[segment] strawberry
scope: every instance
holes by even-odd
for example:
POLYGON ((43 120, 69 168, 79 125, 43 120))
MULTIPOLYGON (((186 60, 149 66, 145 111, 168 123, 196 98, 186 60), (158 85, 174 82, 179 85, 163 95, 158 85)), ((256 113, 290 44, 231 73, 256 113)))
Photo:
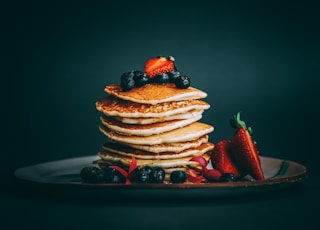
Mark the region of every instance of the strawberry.
POLYGON ((229 173, 233 174, 237 177, 241 176, 241 174, 238 168, 235 164, 231 158, 229 154, 230 150, 230 141, 226 140, 222 140, 216 144, 211 155, 211 160, 213 168, 217 169, 218 170, 223 174, 229 173))
POLYGON ((171 56, 167 57, 162 57, 152 58, 150 59, 146 62, 144 72, 148 74, 150 78, 153 78, 155 75, 163 73, 172 72, 175 68, 174 62, 174 58, 171 56))
POLYGON ((232 137, 230 141, 230 154, 237 166, 246 173, 250 175, 257 180, 264 180, 264 175, 261 166, 259 155, 256 145, 251 136, 252 132, 251 127, 247 128, 245 122, 240 119, 240 111, 234 118, 231 122, 234 127, 238 129, 232 137))

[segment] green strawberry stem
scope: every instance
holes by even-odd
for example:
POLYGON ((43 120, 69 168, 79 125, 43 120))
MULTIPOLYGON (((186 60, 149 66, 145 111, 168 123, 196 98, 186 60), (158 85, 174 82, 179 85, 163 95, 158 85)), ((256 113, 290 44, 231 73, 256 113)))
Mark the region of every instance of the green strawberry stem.
POLYGON ((242 120, 240 118, 241 113, 239 112, 235 115, 234 115, 233 119, 230 120, 231 125, 232 127, 237 129, 241 128, 245 128, 249 133, 251 136, 253 132, 251 127, 247 127, 245 122, 242 120))

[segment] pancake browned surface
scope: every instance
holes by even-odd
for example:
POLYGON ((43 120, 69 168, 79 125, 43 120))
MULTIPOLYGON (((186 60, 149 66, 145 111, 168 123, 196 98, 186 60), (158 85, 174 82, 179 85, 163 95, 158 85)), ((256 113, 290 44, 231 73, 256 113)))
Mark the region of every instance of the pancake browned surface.
MULTIPOLYGON (((163 159, 159 160, 149 159, 137 159, 137 163, 138 167, 145 166, 147 165, 153 167, 162 167, 166 170, 168 168, 182 167, 191 166, 198 166, 199 164, 198 162, 194 161, 189 161, 191 160, 193 156, 188 156, 190 157, 184 157, 173 159, 163 159)), ((118 165, 119 164, 124 166, 127 167, 131 164, 132 158, 130 157, 125 157, 121 155, 118 154, 108 153, 99 152, 98 155, 101 159, 100 161, 96 161, 97 163, 104 164, 114 164, 118 165)), ((203 157, 208 161, 210 157, 208 152, 204 153, 206 154, 200 155, 203 157)))
POLYGON ((157 117, 161 117, 170 116, 183 113, 187 113, 187 112, 195 109, 200 110, 209 109, 211 105, 201 100, 176 101, 170 102, 166 102, 153 105, 149 104, 141 104, 129 101, 125 101, 118 98, 112 97, 114 96, 110 96, 96 102, 96 106, 97 110, 101 112, 106 116, 110 116, 129 117, 138 118, 145 117, 143 118, 157 117))
POLYGON ((192 118, 196 116, 202 115, 203 111, 204 110, 200 110, 194 109, 196 110, 191 110, 186 113, 175 114, 170 116, 156 117, 149 117, 135 118, 127 117, 113 116, 112 118, 125 124, 138 124, 142 125, 155 123, 174 120, 188 119, 192 118))
POLYGON ((201 145, 194 148, 189 148, 185 150, 183 150, 177 153, 178 152, 162 152, 154 153, 136 149, 121 144, 108 142, 103 145, 103 148, 104 152, 99 153, 104 156, 105 156, 109 154, 117 154, 123 157, 127 157, 131 158, 134 157, 138 159, 153 160, 177 159, 180 158, 185 157, 196 156, 200 156, 209 151, 213 150, 214 145, 213 144, 209 142, 201 144, 201 145))
POLYGON ((100 118, 103 125, 111 130, 116 132, 120 134, 128 135, 145 136, 149 136, 166 132, 186 126, 197 121, 201 119, 201 115, 188 119, 175 120, 156 123, 143 125, 129 124, 124 124, 111 118, 112 117, 107 117, 105 116, 100 118))
POLYGON ((197 139, 184 142, 167 143, 151 145, 142 145, 132 144, 128 144, 126 145, 135 149, 143 150, 149 152, 155 153, 168 152, 173 152, 177 153, 182 151, 186 149, 192 148, 196 148, 200 146, 201 144, 209 142, 208 141, 208 135, 205 135, 197 139))
POLYGON ((186 100, 206 98, 207 94, 206 93, 198 89, 191 87, 184 89, 180 89, 176 87, 173 83, 168 83, 166 84, 149 84, 139 87, 134 88, 129 91, 122 91, 121 86, 117 84, 106 86, 105 91, 109 94, 122 99, 139 103, 148 104, 156 104, 166 102, 186 100))
POLYGON ((142 136, 125 135, 112 131, 104 126, 100 124, 100 131, 105 134, 108 138, 114 142, 117 142, 125 144, 149 145, 153 145, 157 144, 168 143, 183 142, 197 139, 202 136, 211 133, 213 130, 213 126, 203 123, 199 122, 195 122, 187 126, 167 132, 155 135, 147 136, 146 137, 142 136))

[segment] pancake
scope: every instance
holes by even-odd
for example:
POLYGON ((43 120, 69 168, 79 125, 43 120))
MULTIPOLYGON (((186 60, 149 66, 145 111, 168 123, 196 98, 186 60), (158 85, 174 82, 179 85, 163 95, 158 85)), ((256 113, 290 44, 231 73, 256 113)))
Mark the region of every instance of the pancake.
MULTIPOLYGON (((199 166, 199 163, 194 161, 189 161, 191 160, 193 156, 189 156, 191 157, 185 157, 176 159, 154 160, 136 159, 137 161, 137 165, 138 167, 147 165, 151 167, 161 167, 165 169, 165 170, 169 168, 183 167, 192 166, 199 166)), ((98 156, 102 159, 100 160, 95 161, 95 163, 102 164, 121 165, 126 167, 130 166, 132 159, 131 157, 125 157, 117 154, 100 152, 99 151, 98 156)), ((203 157, 208 161, 210 158, 210 154, 211 153, 207 152, 202 155, 202 157, 203 157)))
POLYGON ((117 142, 125 144, 149 145, 168 143, 183 142, 197 139, 202 136, 207 134, 213 131, 213 126, 204 123, 198 122, 193 123, 184 127, 167 132, 155 135, 147 136, 148 137, 122 135, 115 132, 102 125, 99 126, 100 131, 104 134, 111 140, 114 142, 117 142))
POLYGON ((103 155, 114 154, 118 154, 120 158, 120 156, 131 158, 134 157, 137 159, 148 160, 159 160, 174 159, 187 157, 194 156, 200 156, 207 152, 208 151, 213 150, 214 146, 213 144, 209 142, 201 144, 201 145, 195 148, 191 148, 183 150, 177 153, 173 152, 165 152, 153 153, 135 149, 120 144, 114 143, 109 143, 111 142, 103 144, 103 149, 105 151, 99 154, 103 155))
POLYGON ((211 108, 209 104, 201 100, 178 101, 161 103, 156 105, 142 104, 137 103, 129 101, 125 101, 111 96, 106 97, 96 102, 96 109, 102 113, 107 116, 114 116, 136 118, 164 117, 185 113, 195 110, 203 110, 211 108))
POLYGON ((183 100, 188 100, 205 98, 207 95, 206 93, 198 89, 191 87, 184 89, 180 89, 176 87, 173 83, 168 83, 166 84, 149 84, 139 87, 134 88, 129 91, 122 91, 120 85, 116 84, 110 85, 105 87, 105 91, 110 95, 114 95, 115 97, 134 102, 138 103, 147 104, 156 104, 166 102, 178 101, 183 100))
POLYGON ((111 130, 124 135, 148 136, 149 136, 166 132, 179 128, 186 126, 201 119, 201 114, 190 119, 178 120, 168 121, 157 123, 142 125, 128 124, 124 124, 109 117, 103 116, 105 117, 100 117, 101 121, 103 125, 111 130))
POLYGON ((134 118, 124 117, 114 116, 113 119, 114 119, 121 122, 121 123, 130 124, 139 124, 143 125, 145 124, 149 124, 167 121, 173 120, 188 119, 202 114, 203 112, 203 110, 192 110, 185 113, 183 113, 169 116, 159 117, 154 117, 138 118, 134 118))
POLYGON ((180 152, 186 149, 192 148, 196 148, 200 146, 202 144, 208 142, 208 135, 205 135, 195 140, 188 141, 184 142, 170 143, 159 144, 153 145, 145 145, 127 144, 127 146, 133 147, 131 148, 142 150, 153 153, 168 152, 176 152, 174 153, 180 152))
POLYGON ((165 182, 169 182, 170 178, 170 173, 176 170, 181 170, 188 171, 190 168, 200 166, 199 162, 191 161, 192 157, 197 156, 203 156, 209 162, 211 153, 214 148, 214 144, 208 141, 209 137, 208 134, 215 130, 213 126, 199 122, 205 109, 209 109, 210 105, 201 99, 207 97, 206 93, 198 89, 191 87, 184 89, 177 88, 173 83, 160 84, 152 83, 139 87, 135 87, 128 91, 123 91, 119 84, 110 85, 105 87, 105 92, 109 95, 96 102, 96 109, 102 113, 100 119, 101 123, 99 129, 108 139, 98 154, 100 159, 93 161, 102 168, 108 165, 117 165, 127 171, 134 157, 137 161, 137 167, 149 166, 152 167, 161 167, 166 171, 165 182))

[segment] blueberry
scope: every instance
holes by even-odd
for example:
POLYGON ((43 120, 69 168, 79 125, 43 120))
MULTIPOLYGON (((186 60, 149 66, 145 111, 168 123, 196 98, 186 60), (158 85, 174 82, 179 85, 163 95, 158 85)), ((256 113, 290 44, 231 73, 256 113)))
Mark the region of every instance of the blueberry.
POLYGON ((127 72, 122 74, 121 77, 121 87, 123 91, 128 91, 135 87, 134 75, 134 71, 130 71, 132 72, 127 72))
POLYGON ((188 88, 191 84, 190 78, 184 75, 181 75, 177 77, 174 83, 175 83, 176 87, 179 88, 184 89, 188 88))
POLYGON ((151 167, 147 166, 145 166, 141 168, 136 168, 133 173, 133 180, 137 183, 148 183, 150 180, 150 176, 152 171, 151 167))
POLYGON ((152 169, 152 171, 150 175, 150 179, 149 177, 151 183, 162 183, 164 181, 165 177, 165 171, 164 169, 160 167, 155 167, 157 168, 152 169))
POLYGON ((184 183, 187 179, 187 175, 185 171, 181 170, 177 170, 173 171, 170 175, 170 181, 173 183, 184 183))
POLYGON ((170 81, 168 74, 164 73, 160 73, 162 74, 158 74, 154 76, 154 81, 157 83, 162 84, 166 83, 170 81))
POLYGON ((148 82, 149 84, 149 76, 144 72, 136 70, 136 71, 133 72, 134 76, 133 78, 135 82, 135 86, 142 86, 147 84, 148 82))
POLYGON ((104 171, 96 167, 93 166, 83 167, 80 173, 81 178, 83 182, 90 183, 102 183, 104 179, 103 172, 104 171))
POLYGON ((219 181, 222 182, 234 182, 238 181, 238 179, 234 174, 230 173, 225 173, 223 174, 222 174, 219 181))
POLYGON ((169 77, 170 82, 174 83, 175 81, 181 74, 179 71, 175 70, 171 72, 169 72, 167 73, 169 77))
POLYGON ((104 172, 104 182, 109 183, 125 183, 126 179, 118 170, 109 167, 105 167, 104 172))
POLYGON ((105 176, 104 175, 104 171, 103 170, 99 170, 97 174, 96 175, 96 183, 103 183, 104 181, 105 176))
POLYGON ((143 170, 148 174, 150 174, 152 172, 152 168, 149 166, 145 166, 141 169, 143 170))

